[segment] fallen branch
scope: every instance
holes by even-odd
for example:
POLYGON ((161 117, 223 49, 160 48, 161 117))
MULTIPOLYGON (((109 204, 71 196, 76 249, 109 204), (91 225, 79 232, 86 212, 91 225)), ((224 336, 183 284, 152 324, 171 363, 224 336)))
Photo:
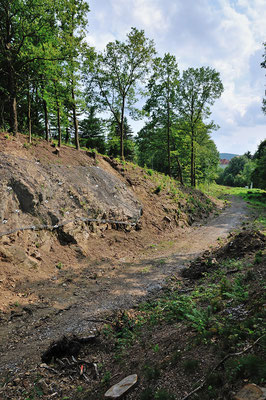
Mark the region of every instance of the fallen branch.
MULTIPOLYGON (((84 360, 77 360, 73 355, 72 358, 72 362, 66 357, 62 359, 56 359, 57 363, 61 366, 60 375, 61 375, 73 373, 79 371, 81 377, 82 376, 87 381, 89 381, 89 379, 85 373, 83 367, 86 366, 91 368, 94 369, 96 379, 100 379, 100 375, 98 370, 97 363, 84 360)), ((46 368, 51 371, 57 374, 60 373, 54 369, 47 366, 43 366, 43 368, 46 368)))
POLYGON ((46 365, 41 365, 40 368, 43 368, 48 370, 56 374, 60 373, 53 368, 46 365))
POLYGON ((199 386, 189 393, 184 397, 180 400, 185 400, 203 388, 206 383, 207 377, 213 373, 214 371, 218 369, 218 367, 222 365, 228 358, 241 355, 249 350, 255 346, 265 335, 263 335, 257 339, 253 344, 247 347, 243 350, 239 352, 234 353, 230 353, 225 356, 209 373, 205 378, 202 378, 203 380, 201 384, 199 386))

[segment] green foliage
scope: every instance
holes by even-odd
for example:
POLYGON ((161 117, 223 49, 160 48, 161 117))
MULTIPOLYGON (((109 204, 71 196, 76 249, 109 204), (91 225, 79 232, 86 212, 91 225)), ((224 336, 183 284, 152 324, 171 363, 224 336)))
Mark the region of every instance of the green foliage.
POLYGON ((156 392, 154 396, 154 399, 159 400, 175 400, 175 396, 169 392, 165 389, 160 389, 157 391, 156 392))
POLYGON ((24 143, 23 146, 23 148, 27 149, 28 151, 31 147, 31 143, 24 143))
POLYGON ((105 385, 109 385, 110 383, 111 376, 111 372, 110 371, 106 371, 102 379, 101 378, 101 383, 103 383, 105 385))
POLYGON ((218 372, 214 371, 209 375, 208 376, 206 380, 206 385, 209 387, 222 387, 224 383, 223 378, 223 376, 221 372, 218 372))
POLYGON ((254 186, 262 189, 266 190, 266 138, 265 140, 261 142, 256 153, 254 154, 255 168, 252 175, 252 178, 254 182, 254 186))
POLYGON ((225 366, 227 375, 230 380, 233 380, 237 378, 250 379, 254 382, 260 384, 265 380, 266 372, 266 361, 260 357, 252 354, 248 354, 238 359, 233 359, 227 361, 225 366))
POLYGON ((149 381, 155 380, 159 378, 160 376, 160 369, 155 365, 146 364, 143 368, 143 373, 145 378, 149 381))
POLYGON ((221 170, 219 175, 216 181, 220 184, 225 185, 236 187, 239 186, 250 186, 252 181, 254 187, 266 189, 266 139, 260 143, 256 152, 252 158, 248 151, 244 156, 238 156, 231 159, 229 165, 223 170, 221 170))
POLYGON ((161 192, 162 188, 161 184, 160 186, 159 184, 154 191, 155 194, 159 194, 161 192))
MULTIPOLYGON (((112 118, 107 124, 107 138, 106 147, 108 155, 114 157, 119 157, 120 153, 120 129, 118 124, 115 118, 112 118)), ((128 123, 126 116, 124 119, 124 155, 125 159, 129 161, 133 161, 135 157, 135 145, 133 133, 132 129, 128 123)))
POLYGON ((183 364, 184 371, 187 373, 192 373, 196 371, 198 369, 199 365, 199 361, 194 359, 187 359, 189 360, 185 360, 183 364))
POLYGON ((256 264, 260 264, 262 262, 263 254, 261 249, 260 251, 258 251, 255 255, 254 263, 256 264))
POLYGON ((140 398, 140 400, 154 400, 154 392, 152 388, 147 388, 141 393, 140 398))
MULTIPOLYGON (((160 129, 161 133, 161 144, 165 152, 163 157, 166 161, 166 171, 170 176, 171 172, 171 160, 172 134, 172 127, 177 117, 176 112, 176 106, 179 83, 179 72, 176 60, 176 58, 168 53, 162 58, 158 57, 153 60, 153 73, 148 83, 147 88, 149 95, 148 99, 143 109, 148 116, 154 128, 160 129)), ((180 171, 181 176, 182 178, 182 171, 180 171)))
POLYGON ((206 125, 202 122, 211 116, 210 106, 214 104, 215 100, 220 97, 223 91, 223 86, 218 72, 209 67, 202 67, 200 68, 189 68, 183 72, 182 79, 180 80, 180 84, 178 104, 178 109, 182 124, 181 126, 182 130, 186 132, 190 138, 190 180, 191 186, 196 186, 196 153, 195 142, 200 142, 199 137, 204 129, 205 130, 209 131, 217 128, 212 122, 206 125))
MULTIPOLYGON (((182 295, 174 291, 153 302, 143 304, 140 308, 146 315, 144 319, 149 325, 156 325, 163 321, 170 323, 181 321, 189 326, 199 333, 198 340, 207 341, 214 335, 218 335, 222 340, 225 347, 230 349, 238 340, 242 339, 251 338, 255 339, 261 334, 263 328, 259 329, 261 316, 259 312, 251 319, 246 319, 245 322, 236 320, 234 314, 235 310, 241 310, 246 301, 249 299, 249 280, 246 273, 242 271, 241 261, 232 261, 225 263, 216 271, 206 275, 201 285, 188 295, 182 295), (227 276, 227 270, 236 267, 239 269, 239 273, 229 280, 227 276), (229 307, 226 317, 218 312, 226 308, 229 307), (232 314, 229 313, 232 308, 232 314), (257 325, 257 329, 253 328, 257 325)), ((263 297, 260 302, 263 304, 263 297)), ((177 354, 177 361, 179 357, 177 354)))
POLYGON ((135 110, 134 107, 140 93, 140 83, 145 77, 149 71, 149 64, 155 52, 153 41, 146 38, 143 30, 132 28, 128 34, 125 42, 116 41, 108 43, 103 53, 99 54, 93 68, 87 76, 88 83, 87 90, 89 103, 93 101, 102 111, 109 111, 113 116, 118 124, 120 136, 120 147, 121 151, 120 155, 123 160, 124 156, 124 121, 126 109, 129 109, 133 114, 135 110))
POLYGON ((63 267, 63 263, 62 262, 58 262, 56 266, 57 269, 61 270, 63 267))
POLYGON ((106 150, 106 144, 104 132, 104 124, 102 120, 96 116, 96 107, 92 105, 88 110, 86 114, 86 118, 83 119, 80 123, 80 141, 81 145, 87 148, 91 149, 95 149, 100 153, 104 154, 106 150))
POLYGON ((238 156, 231 159, 229 165, 222 171, 220 175, 217 179, 217 183, 221 184, 235 187, 248 186, 251 184, 251 178, 254 168, 254 162, 250 160, 247 156, 238 156))
POLYGON ((182 354, 180 350, 177 350, 172 354, 171 359, 171 364, 173 365, 177 365, 180 361, 182 357, 182 354))

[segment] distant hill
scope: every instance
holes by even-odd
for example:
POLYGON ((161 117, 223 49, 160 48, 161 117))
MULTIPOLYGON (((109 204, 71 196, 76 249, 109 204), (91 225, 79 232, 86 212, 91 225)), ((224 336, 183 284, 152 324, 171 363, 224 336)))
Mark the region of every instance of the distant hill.
POLYGON ((238 154, 226 153, 220 153, 220 159, 225 159, 230 160, 234 157, 239 155, 238 154))

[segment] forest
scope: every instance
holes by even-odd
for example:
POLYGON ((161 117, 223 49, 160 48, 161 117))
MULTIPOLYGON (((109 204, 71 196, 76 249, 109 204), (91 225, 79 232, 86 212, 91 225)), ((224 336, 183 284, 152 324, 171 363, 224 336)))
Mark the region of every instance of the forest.
POLYGON ((38 0, 0 0, 0 18, 3 22, 0 29, 0 128, 15 135, 19 132, 27 134, 30 144, 32 135, 44 137, 48 141, 53 140, 59 148, 62 143, 93 149, 98 152, 137 163, 167 174, 179 180, 181 184, 189 184, 193 186, 202 182, 209 182, 216 179, 219 154, 210 133, 219 128, 211 119, 211 107, 224 91, 219 72, 210 67, 190 68, 180 73, 176 57, 168 53, 159 58, 153 41, 146 37, 144 31, 132 27, 124 41, 109 42, 103 52, 98 52, 87 43, 89 4, 83 0, 42 1, 38 0), (128 121, 129 117, 143 122, 143 128, 135 135, 128 121))

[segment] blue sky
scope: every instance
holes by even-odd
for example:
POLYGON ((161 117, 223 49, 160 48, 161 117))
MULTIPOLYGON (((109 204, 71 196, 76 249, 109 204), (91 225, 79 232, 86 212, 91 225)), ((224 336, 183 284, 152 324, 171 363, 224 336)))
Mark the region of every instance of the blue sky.
MULTIPOLYGON (((266 138, 266 117, 261 110, 262 100, 266 86, 265 70, 259 66, 262 61, 263 47, 262 43, 266 41, 266 0, 89 0, 90 9, 88 42, 98 50, 103 50, 108 42, 116 40, 124 41, 132 26, 145 30, 146 37, 154 39, 158 55, 162 56, 168 52, 176 56, 180 70, 190 67, 210 66, 220 72, 225 89, 223 94, 212 109, 212 119, 221 127, 212 136, 220 152, 227 152, 242 154, 249 150, 253 153, 260 141, 266 138)), ((132 127, 136 130, 141 127, 141 123, 132 123, 132 127)))

